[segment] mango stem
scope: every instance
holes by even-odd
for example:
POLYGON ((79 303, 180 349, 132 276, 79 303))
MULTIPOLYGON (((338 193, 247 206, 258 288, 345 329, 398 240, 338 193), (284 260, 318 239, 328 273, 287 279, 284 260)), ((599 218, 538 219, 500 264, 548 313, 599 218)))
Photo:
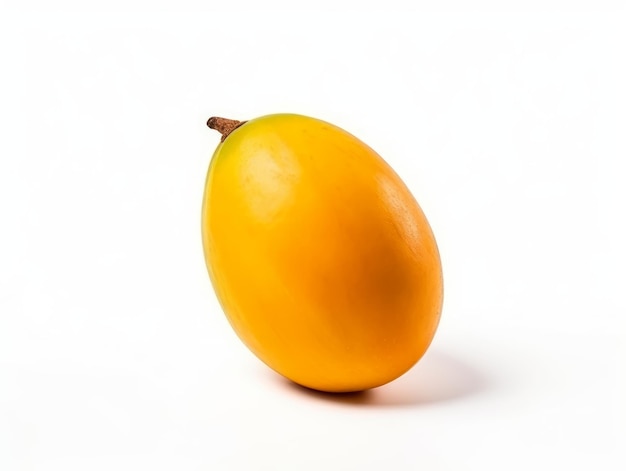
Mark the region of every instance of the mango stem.
POLYGON ((222 143, 227 138, 230 133, 238 127, 245 123, 247 121, 242 121, 234 120, 218 117, 210 117, 207 122, 207 126, 212 129, 216 130, 222 134, 221 141, 222 143))

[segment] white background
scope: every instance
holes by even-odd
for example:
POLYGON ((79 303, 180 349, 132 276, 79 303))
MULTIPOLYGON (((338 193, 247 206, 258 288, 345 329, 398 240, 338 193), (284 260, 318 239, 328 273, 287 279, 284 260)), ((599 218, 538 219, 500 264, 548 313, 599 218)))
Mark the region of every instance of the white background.
POLYGON ((544 11, 528 8, 489 14, 489 5, 462 12, 283 11, 166 13, 135 12, 63 13, 3 12, 0 16, 0 470, 35 470, 431 470, 626 469, 625 225, 626 55, 625 14, 602 3, 571 2, 569 13, 548 2, 544 11), (268 370, 236 338, 217 304, 205 268, 200 237, 200 207, 205 175, 218 135, 204 127, 210 115, 242 119, 283 111, 312 115, 340 125, 373 146, 405 180, 424 209, 437 236, 443 260, 446 295, 442 322, 431 349, 412 371, 390 385, 363 394, 331 396, 298 389, 268 370))

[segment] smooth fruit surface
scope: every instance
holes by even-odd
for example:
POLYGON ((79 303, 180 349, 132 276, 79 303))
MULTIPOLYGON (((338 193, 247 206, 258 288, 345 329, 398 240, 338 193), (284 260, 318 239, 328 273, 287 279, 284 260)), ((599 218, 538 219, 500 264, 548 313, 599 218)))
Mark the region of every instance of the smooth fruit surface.
POLYGON ((202 210, 202 234, 206 261, 216 294, 231 325, 246 346, 271 368, 298 384, 314 389, 336 392, 364 390, 387 383, 410 369, 426 351, 437 329, 442 303, 442 271, 436 242, 424 214, 402 180, 377 153, 349 133, 329 123, 300 115, 280 114, 256 118, 238 127, 216 148, 208 172, 202 210))

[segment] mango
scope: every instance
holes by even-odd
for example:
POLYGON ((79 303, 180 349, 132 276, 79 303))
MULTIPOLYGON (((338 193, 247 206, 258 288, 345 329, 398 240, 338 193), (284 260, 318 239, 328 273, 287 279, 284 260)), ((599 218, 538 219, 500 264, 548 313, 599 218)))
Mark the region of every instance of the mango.
POLYGON ((374 150, 341 128, 320 120, 296 114, 273 114, 242 122, 212 117, 207 124, 223 133, 209 165, 202 207, 202 242, 210 279, 226 317, 241 340, 266 365, 299 385, 326 392, 353 392, 381 386, 404 374, 422 357, 432 341, 439 322, 443 297, 442 269, 436 241, 424 213, 402 180, 374 150))

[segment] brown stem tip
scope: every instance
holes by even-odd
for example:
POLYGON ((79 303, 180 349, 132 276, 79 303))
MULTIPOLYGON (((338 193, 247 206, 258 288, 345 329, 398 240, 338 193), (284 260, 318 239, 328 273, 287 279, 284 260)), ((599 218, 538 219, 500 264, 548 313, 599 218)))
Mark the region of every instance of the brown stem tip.
POLYGON ((218 117, 211 117, 207 122, 207 126, 212 129, 216 130, 222 134, 221 141, 222 143, 231 132, 246 122, 246 121, 231 120, 229 119, 218 117))

